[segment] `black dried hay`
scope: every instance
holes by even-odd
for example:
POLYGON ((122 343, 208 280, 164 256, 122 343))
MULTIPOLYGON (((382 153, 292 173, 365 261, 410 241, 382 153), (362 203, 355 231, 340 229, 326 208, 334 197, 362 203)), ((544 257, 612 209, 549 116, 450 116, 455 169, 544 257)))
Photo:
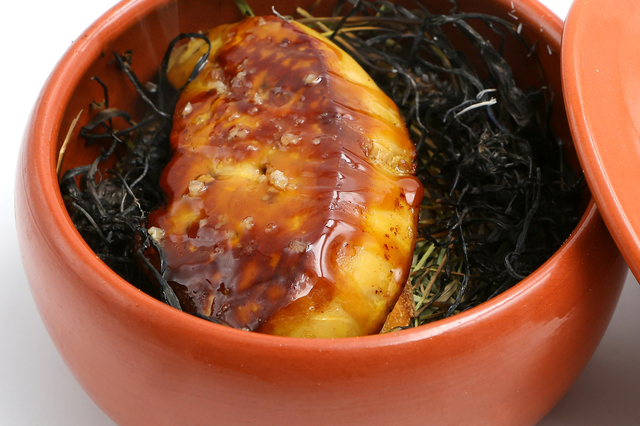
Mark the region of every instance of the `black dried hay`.
MULTIPOLYGON (((555 137, 549 124, 554 95, 548 87, 522 89, 516 83, 510 67, 502 53, 509 38, 516 41, 531 58, 530 69, 542 73, 535 50, 521 35, 522 27, 494 16, 459 12, 454 1, 449 15, 432 14, 416 0, 417 9, 411 11, 387 1, 349 1, 352 7, 348 17, 314 18, 302 10, 302 21, 331 37, 357 60, 399 107, 418 150, 417 174, 425 189, 419 229, 420 238, 415 251, 411 277, 418 316, 412 325, 418 325, 468 309, 501 293, 534 271, 558 249, 578 222, 581 182, 564 163, 563 143, 555 137), (481 33, 481 27, 494 33, 499 40, 497 49, 481 33), (451 40, 466 40, 462 49, 451 40)), ((340 0, 337 9, 348 3, 340 0)))

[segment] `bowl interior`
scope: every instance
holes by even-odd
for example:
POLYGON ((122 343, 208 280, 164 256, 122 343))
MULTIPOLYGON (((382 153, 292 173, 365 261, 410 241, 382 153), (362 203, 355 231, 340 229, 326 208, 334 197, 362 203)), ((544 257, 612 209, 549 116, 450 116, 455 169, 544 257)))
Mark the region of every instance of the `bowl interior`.
MULTIPOLYGON (((141 104, 130 83, 114 65, 112 52, 133 52, 132 67, 142 82, 147 81, 155 76, 169 42, 180 32, 203 31, 220 24, 240 20, 242 16, 234 2, 221 2, 215 5, 198 0, 153 0, 143 2, 125 1, 110 11, 112 19, 102 20, 98 27, 89 28, 85 37, 78 42, 83 52, 82 59, 75 68, 67 69, 64 77, 68 89, 63 90, 57 121, 61 125, 56 131, 55 143, 49 146, 51 170, 55 170, 55 160, 72 121, 82 111, 74 133, 91 118, 91 101, 102 101, 104 96, 102 87, 90 78, 97 76, 108 85, 110 107, 140 113, 141 104)), ((551 121, 555 132, 565 143, 566 156, 575 169, 580 170, 564 112, 560 76, 560 45, 561 23, 558 18, 548 19, 549 13, 538 3, 531 1, 518 2, 514 11, 512 1, 477 2, 472 0, 459 1, 459 8, 466 12, 480 12, 494 14, 517 24, 522 23, 521 35, 537 46, 539 62, 531 61, 526 50, 511 40, 504 45, 505 55, 512 65, 517 80, 523 86, 547 84, 555 98, 551 121), (518 17, 517 22, 509 13, 518 17)), ((140 293, 97 260, 85 243, 83 257, 110 278, 107 284, 152 310, 157 309, 158 302, 150 297, 140 293)), ((61 171, 92 162, 101 148, 98 143, 87 149, 81 141, 74 141, 69 145, 61 171)), ((168 320, 188 324, 199 324, 199 320, 174 310, 161 308, 168 320)), ((81 239, 60 203, 56 214, 64 218, 60 221, 75 238, 81 239)), ((444 0, 434 0, 430 6, 432 13, 447 13, 452 5, 444 0)), ((275 9, 282 14, 295 14, 295 7, 287 1, 273 1, 275 9)), ((422 328, 436 330, 463 319, 468 313, 463 313, 456 318, 442 321, 422 328)), ((256 2, 252 6, 256 15, 271 14, 271 3, 256 2)), ((502 295, 476 308, 488 312, 507 295, 502 295)), ((496 43, 500 43, 500 38, 482 24, 477 28, 496 43)), ((313 12, 317 16, 329 14, 330 3, 323 3, 321 8, 313 12)), ((535 273, 516 287, 532 285, 538 280, 535 273)), ((314 1, 308 0, 295 3, 302 7, 310 6, 314 1)), ((398 1, 409 9, 415 6, 412 1, 398 1)), ((393 341, 396 336, 368 336, 393 341)), ((54 192, 60 197, 58 188, 46 188, 54 192)), ((585 205, 590 196, 585 192, 585 205)), ((521 291, 515 288, 506 292, 521 291)))

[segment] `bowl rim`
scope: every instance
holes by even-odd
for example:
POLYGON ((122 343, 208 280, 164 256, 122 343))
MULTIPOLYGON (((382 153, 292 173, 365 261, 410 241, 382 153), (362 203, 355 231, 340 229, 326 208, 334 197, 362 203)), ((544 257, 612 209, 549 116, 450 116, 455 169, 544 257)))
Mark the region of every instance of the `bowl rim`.
MULTIPOLYGON (((112 41, 119 34, 118 30, 127 27, 156 8, 169 4, 176 0, 123 0, 100 17, 74 42, 55 67, 42 90, 31 120, 31 133, 27 133, 24 143, 29 153, 35 154, 35 174, 40 185, 39 195, 50 214, 43 218, 53 224, 41 228, 59 230, 59 234, 52 237, 76 255, 74 262, 82 262, 94 271, 99 279, 88 280, 87 286, 102 286, 99 291, 120 307, 136 305, 134 313, 142 320, 161 328, 204 339, 232 341, 239 345, 255 345, 272 348, 283 347, 314 351, 329 349, 337 351, 390 346, 431 338, 447 331, 482 321, 491 312, 502 309, 525 298, 530 289, 539 285, 579 237, 598 218, 596 206, 591 198, 577 226, 559 249, 539 268, 521 282, 490 300, 457 315, 419 327, 386 334, 336 339, 306 339, 251 333, 211 323, 177 310, 142 292, 119 276, 97 257, 77 231, 66 210, 59 190, 55 167, 57 157, 56 146, 49 141, 57 141, 61 130, 61 122, 72 91, 94 58, 100 55, 100 43, 91 43, 95 40, 112 41)), ((516 0, 530 10, 531 19, 540 25, 540 31, 545 31, 548 43, 556 52, 560 51, 563 22, 545 6, 535 0, 516 0)), ((507 0, 496 0, 495 3, 505 8, 512 7, 514 2, 507 0)))

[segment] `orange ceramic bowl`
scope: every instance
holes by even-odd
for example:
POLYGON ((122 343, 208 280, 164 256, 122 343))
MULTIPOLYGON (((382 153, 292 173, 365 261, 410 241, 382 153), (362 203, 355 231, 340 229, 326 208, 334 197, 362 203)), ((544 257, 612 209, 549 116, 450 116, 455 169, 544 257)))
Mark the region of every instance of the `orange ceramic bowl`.
MULTIPOLYGON (((525 281, 492 300, 459 315, 424 327, 390 334, 334 340, 309 340, 261 335, 218 326, 173 309, 135 289, 99 261, 74 228, 61 199, 55 173, 56 156, 72 119, 94 99, 101 99, 100 87, 88 78, 97 74, 110 83, 112 106, 129 102, 124 78, 109 69, 110 51, 135 50, 134 63, 142 80, 151 78, 170 39, 181 31, 200 30, 241 18, 233 1, 175 0, 127 0, 114 7, 77 39, 51 75, 36 104, 23 143, 19 161, 16 192, 16 212, 21 251, 32 292, 49 333, 73 374, 96 403, 119 425, 363 425, 384 424, 413 425, 533 425, 545 415, 567 391, 591 357, 608 324, 620 293, 627 269, 594 204, 590 201, 576 230, 557 253, 525 281)), ((554 126, 570 142, 561 94, 559 57, 562 22, 535 0, 459 1, 464 10, 478 10, 505 16, 514 7, 525 34, 541 48, 541 61, 556 95, 554 126)), ((313 0, 273 0, 278 12, 293 13, 294 3, 307 7, 313 0)), ((72 147, 65 158, 66 167, 87 161, 72 147)), ((270 13, 272 3, 254 2, 254 12, 270 13)), ((515 73, 528 80, 532 71, 515 65, 515 73)), ((444 12, 450 8, 448 1, 436 0, 444 12)))

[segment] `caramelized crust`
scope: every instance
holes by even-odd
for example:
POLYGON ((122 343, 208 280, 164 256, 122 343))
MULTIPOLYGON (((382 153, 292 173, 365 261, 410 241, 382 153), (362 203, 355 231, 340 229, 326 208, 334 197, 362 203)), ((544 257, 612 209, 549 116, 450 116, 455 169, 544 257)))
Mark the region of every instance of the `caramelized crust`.
POLYGON ((402 327, 406 327, 410 325, 412 319, 417 316, 413 294, 412 285, 410 279, 408 279, 399 298, 390 314, 388 315, 380 333, 386 333, 402 327))
MULTIPOLYGON (((166 278, 176 292, 186 310, 221 319, 238 328, 273 334, 306 337, 341 337, 378 333, 407 281, 415 241, 417 216, 423 187, 412 174, 415 151, 394 104, 349 56, 328 40, 302 25, 273 17, 259 17, 211 30, 212 52, 200 75, 184 89, 176 108, 171 139, 173 158, 163 173, 162 186, 169 198, 166 207, 151 214, 148 225, 168 256, 166 278)), ((170 81, 181 87, 204 48, 196 39, 173 53, 170 81)))

